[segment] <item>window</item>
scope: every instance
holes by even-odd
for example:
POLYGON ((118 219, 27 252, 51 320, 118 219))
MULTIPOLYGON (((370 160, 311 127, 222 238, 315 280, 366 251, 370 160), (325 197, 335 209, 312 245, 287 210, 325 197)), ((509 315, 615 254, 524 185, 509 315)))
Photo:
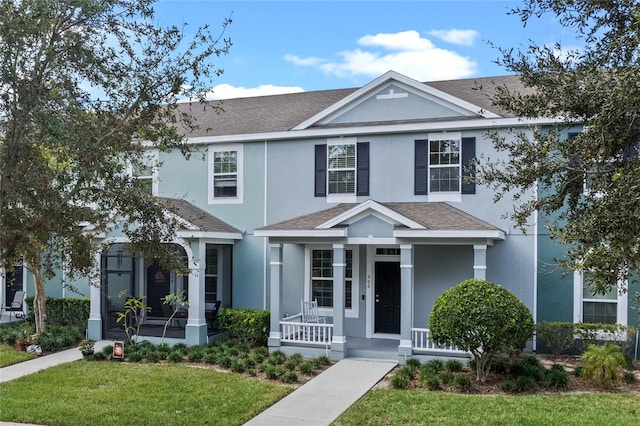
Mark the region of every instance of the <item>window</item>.
POLYGON ((242 147, 238 145, 231 145, 227 146, 221 146, 211 147, 209 151, 209 203, 235 203, 242 202, 242 147))
POLYGON ((429 140, 429 192, 458 192, 460 188, 461 173, 460 172, 460 139, 449 139, 445 140, 429 140))
POLYGON ((153 195, 158 195, 158 155, 157 151, 149 151, 143 155, 139 162, 130 165, 130 173, 136 184, 143 191, 153 195))
POLYGON ((626 325, 627 321, 627 296, 626 292, 621 295, 617 286, 604 294, 593 294, 589 285, 589 272, 575 271, 574 276, 574 322, 616 324, 621 324, 626 325))
POLYGON ((430 134, 428 140, 415 140, 415 195, 425 195, 430 194, 434 201, 456 201, 456 199, 446 198, 447 194, 475 194, 475 185, 470 179, 473 175, 471 160, 475 157, 475 138, 462 138, 459 132, 446 133, 430 134))
POLYGON ((315 145, 315 197, 334 197, 344 202, 344 197, 364 196, 369 195, 369 142, 357 142, 356 138, 336 138, 328 140, 328 144, 315 145))
POLYGON ((218 295, 218 247, 207 243, 206 248, 205 282, 205 303, 214 303, 219 300, 218 295))
MULTIPOLYGON (((329 249, 312 250, 311 261, 311 300, 317 300, 319 308, 333 308, 333 251, 329 249)), ((353 250, 345 250, 346 263, 345 274, 345 309, 352 309, 353 301, 352 295, 353 275, 353 250)))
POLYGON ((355 144, 346 144, 342 145, 328 145, 328 194, 355 194, 356 168, 356 148, 355 144))

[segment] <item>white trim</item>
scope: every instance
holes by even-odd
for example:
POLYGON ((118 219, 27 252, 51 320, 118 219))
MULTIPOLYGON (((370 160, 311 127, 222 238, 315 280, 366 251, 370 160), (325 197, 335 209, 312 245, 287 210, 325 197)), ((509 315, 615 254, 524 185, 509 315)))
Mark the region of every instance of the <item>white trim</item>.
POLYGON ((462 196, 461 192, 439 192, 430 192, 427 196, 427 202, 453 202, 460 203, 462 200, 462 196))
MULTIPOLYGON (((305 245, 304 262, 304 300, 309 301, 311 298, 311 288, 312 284, 311 269, 311 259, 313 250, 331 250, 335 248, 345 247, 345 258, 346 260, 346 251, 352 251, 352 272, 351 285, 352 307, 344 310, 346 318, 359 318, 359 296, 360 292, 359 265, 359 246, 348 246, 341 244, 335 244, 331 246, 327 245, 305 245)), ((334 315, 334 308, 318 307, 319 315, 333 317, 334 315)), ((343 264, 332 263, 333 266, 341 266, 345 267, 345 281, 346 279, 346 262, 343 264)))
POLYGON ((435 101, 440 100, 444 106, 456 109, 460 112, 465 112, 469 115, 480 115, 486 118, 499 118, 500 116, 492 112, 486 111, 485 113, 480 107, 424 84, 394 71, 389 71, 336 103, 294 127, 293 130, 303 130, 317 123, 325 121, 344 108, 348 106, 362 102, 362 98, 369 98, 365 95, 375 90, 379 90, 383 85, 387 85, 394 80, 400 85, 404 85, 414 90, 425 97, 435 101))
POLYGON ((534 119, 512 118, 497 118, 491 119, 456 120, 437 122, 401 124, 390 124, 365 126, 312 129, 297 131, 268 132, 244 134, 196 137, 188 138, 186 143, 196 145, 250 142, 269 140, 284 140, 308 138, 322 138, 340 136, 361 136, 403 133, 416 133, 432 131, 461 130, 477 130, 499 128, 515 128, 557 124, 565 122, 558 118, 538 118, 534 119))
POLYGON ((326 230, 254 230, 254 236, 267 237, 311 237, 309 238, 318 237, 347 237, 347 229, 330 229, 326 230))
POLYGON ((397 238, 411 238, 409 237, 418 238, 476 238, 505 240, 505 233, 500 230, 394 230, 393 235, 397 238))
POLYGON ((133 176, 133 167, 132 163, 128 162, 126 169, 127 174, 133 179, 137 180, 141 180, 150 178, 152 183, 151 187, 152 195, 157 197, 159 193, 159 171, 160 167, 159 156, 159 149, 147 149, 142 155, 141 159, 143 164, 147 164, 146 160, 148 160, 150 164, 149 165, 151 169, 151 176, 144 175, 139 177, 133 176))
POLYGON ((209 146, 208 151, 208 169, 207 173, 208 185, 208 204, 239 204, 243 203, 243 163, 243 151, 244 145, 237 143, 235 144, 222 144, 209 146), (228 151, 236 151, 236 197, 214 197, 214 158, 216 152, 225 152, 228 151))
POLYGON ((242 240, 242 234, 238 233, 213 232, 207 231, 177 230, 177 236, 184 239, 198 239, 202 238, 209 239, 220 240, 220 243, 227 244, 233 244, 234 240, 242 240))
POLYGON ((368 200, 317 226, 315 229, 328 229, 341 224, 350 224, 364 217, 373 214, 377 217, 394 225, 403 225, 413 229, 426 229, 424 226, 384 206, 373 200, 368 200), (382 217, 374 214, 379 213, 382 217), (374 213, 367 211, 371 209, 374 213), (388 218, 388 220, 383 219, 388 218))
MULTIPOLYGON (((574 300, 573 307, 573 323, 579 323, 583 322, 583 302, 586 300, 587 302, 592 301, 607 303, 604 299, 585 299, 583 296, 584 276, 583 271, 578 270, 573 273, 573 296, 574 300)), ((618 282, 617 287, 618 289, 616 301, 616 324, 627 325, 628 323, 628 291, 622 292, 619 290, 622 288, 626 288, 629 283, 623 282, 618 282)))

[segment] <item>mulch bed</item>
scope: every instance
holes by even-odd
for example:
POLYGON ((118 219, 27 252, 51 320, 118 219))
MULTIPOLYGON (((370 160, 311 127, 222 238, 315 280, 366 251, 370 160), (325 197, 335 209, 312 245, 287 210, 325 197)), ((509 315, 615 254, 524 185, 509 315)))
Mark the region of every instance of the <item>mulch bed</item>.
MULTIPOLYGON (((620 375, 621 379, 619 384, 609 389, 604 389, 595 385, 589 380, 578 377, 574 374, 574 369, 579 363, 579 358, 574 356, 566 356, 555 358, 543 355, 538 355, 538 357, 545 368, 549 368, 554 364, 561 364, 569 374, 569 384, 567 389, 557 389, 539 385, 533 390, 524 394, 555 394, 589 392, 630 392, 640 394, 640 370, 636 370, 632 371, 637 379, 632 383, 625 383, 620 375)), ((472 394, 508 394, 501 389, 501 383, 512 378, 491 372, 485 382, 476 381, 475 371, 465 370, 464 372, 455 374, 466 374, 472 379, 472 394)), ((390 382, 395 370, 395 368, 381 380, 373 389, 394 389, 390 382)), ((420 385, 418 377, 410 384, 409 389, 414 390, 428 390, 420 385)), ((458 393, 460 392, 450 386, 443 386, 441 391, 458 393)))

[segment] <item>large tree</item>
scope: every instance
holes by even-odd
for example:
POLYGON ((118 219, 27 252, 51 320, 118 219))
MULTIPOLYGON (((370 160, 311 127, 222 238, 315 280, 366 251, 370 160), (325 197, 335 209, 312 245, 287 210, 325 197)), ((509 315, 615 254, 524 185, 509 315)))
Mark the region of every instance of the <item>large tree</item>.
POLYGON ((138 186, 127 169, 144 166, 144 149, 153 148, 163 150, 180 149, 187 156, 189 150, 177 128, 196 125, 184 108, 177 109, 178 97, 201 94, 211 87, 211 80, 222 72, 211 61, 228 52, 230 41, 222 37, 229 19, 221 22, 221 29, 214 34, 207 27, 199 28, 190 39, 182 27, 161 27, 154 21, 153 0, 0 0, 0 266, 8 266, 22 258, 36 279, 34 308, 37 332, 44 331, 43 315, 46 311, 44 280, 63 264, 68 276, 93 271, 94 236, 120 222, 133 243, 159 257, 170 258, 159 242, 171 239, 176 226, 158 200, 138 186))
POLYGON ((572 50, 560 45, 537 45, 533 42, 521 50, 500 48, 500 62, 507 70, 520 76, 526 90, 512 91, 505 87, 498 87, 493 102, 518 116, 529 118, 545 117, 556 119, 556 125, 513 131, 508 138, 492 132, 491 136, 497 150, 508 153, 508 161, 485 159, 479 166, 479 180, 494 187, 498 198, 515 195, 515 208, 511 215, 519 225, 527 226, 537 210, 548 224, 551 237, 568 247, 567 256, 558 260, 567 270, 582 269, 592 271, 592 291, 601 292, 614 286, 618 280, 633 277, 632 271, 640 271, 640 162, 637 157, 640 133, 640 3, 635 0, 525 0, 521 7, 512 11, 524 23, 551 14, 565 27, 573 30, 585 46, 572 50), (521 194, 536 193, 533 198, 525 198, 521 194))

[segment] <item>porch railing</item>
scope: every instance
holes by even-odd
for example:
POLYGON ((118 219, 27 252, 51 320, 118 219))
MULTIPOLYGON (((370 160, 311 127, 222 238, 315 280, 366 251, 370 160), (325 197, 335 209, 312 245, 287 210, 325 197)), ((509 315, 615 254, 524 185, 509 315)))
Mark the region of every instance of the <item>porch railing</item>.
POLYGON ((325 346, 331 344, 333 328, 333 324, 313 323, 302 322, 302 314, 295 315, 283 318, 280 322, 281 332, 281 343, 292 343, 310 345, 321 345, 325 346))
POLYGON ((430 337, 430 330, 423 328, 412 328, 412 349, 416 351, 443 352, 465 354, 466 352, 459 349, 453 345, 438 345, 433 342, 430 337))

